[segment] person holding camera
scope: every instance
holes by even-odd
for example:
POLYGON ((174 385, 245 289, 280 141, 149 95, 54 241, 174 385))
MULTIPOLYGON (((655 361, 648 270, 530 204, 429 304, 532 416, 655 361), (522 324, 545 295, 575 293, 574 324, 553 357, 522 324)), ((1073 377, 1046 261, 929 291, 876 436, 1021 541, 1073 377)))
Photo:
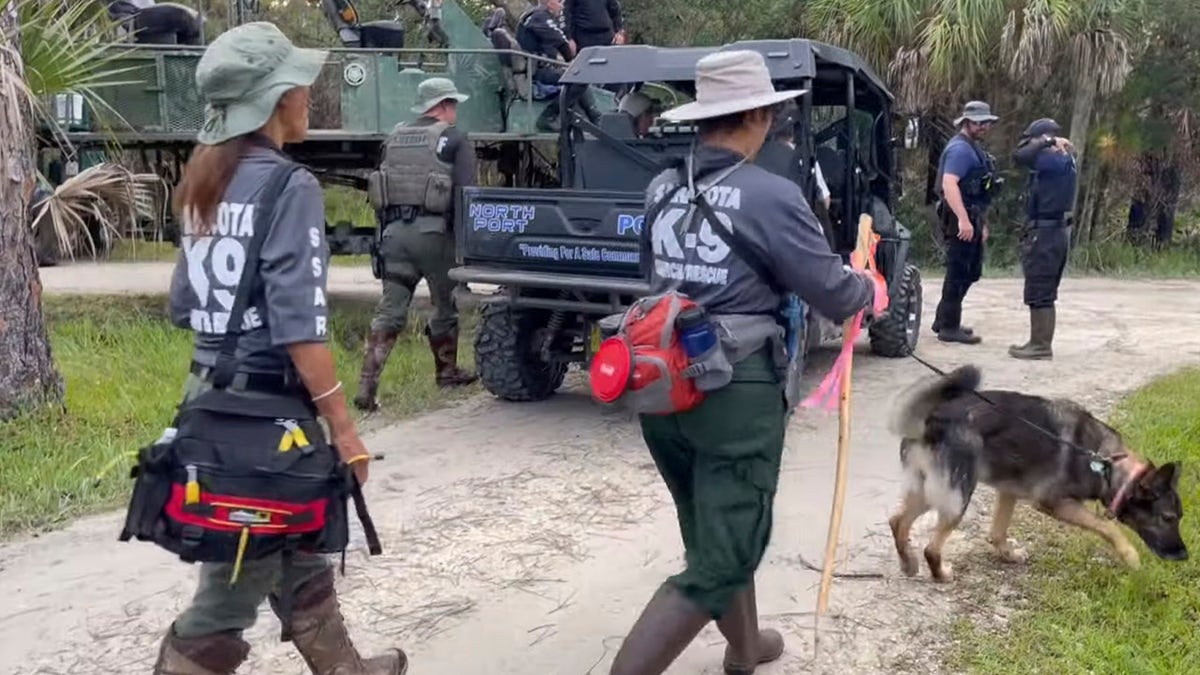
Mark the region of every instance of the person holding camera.
POLYGON ((1055 329, 1057 292, 1065 268, 1070 245, 1070 225, 1067 214, 1071 211, 1077 178, 1076 164, 1070 141, 1059 136, 1061 129, 1053 119, 1045 118, 1035 121, 1026 129, 1013 155, 1014 163, 1030 170, 1026 192, 1027 222, 1021 241, 1021 259, 1024 276, 1024 303, 1031 309, 1030 338, 1024 345, 1012 345, 1009 350, 1010 357, 1026 360, 1052 358, 1052 342, 1055 329))
POLYGON ((977 345, 982 339, 970 328, 962 325, 962 304, 971 285, 981 277, 984 249, 989 233, 985 212, 1003 181, 996 171, 994 160, 979 144, 999 118, 992 114, 988 103, 972 100, 966 104, 962 113, 954 122, 959 131, 950 139, 942 153, 934 189, 939 194, 938 215, 946 243, 946 270, 941 297, 932 327, 940 341, 977 345))

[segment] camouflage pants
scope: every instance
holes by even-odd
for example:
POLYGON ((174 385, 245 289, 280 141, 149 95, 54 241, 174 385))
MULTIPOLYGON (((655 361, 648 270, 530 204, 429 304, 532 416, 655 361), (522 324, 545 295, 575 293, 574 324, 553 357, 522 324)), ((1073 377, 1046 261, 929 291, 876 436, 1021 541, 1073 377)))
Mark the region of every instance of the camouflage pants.
MULTIPOLYGON (((259 608, 267 598, 285 588, 297 589, 329 567, 329 562, 323 556, 296 552, 285 579, 281 556, 260 560, 244 561, 236 583, 230 584, 233 568, 231 563, 200 563, 199 584, 190 606, 179 615, 174 624, 175 635, 184 639, 200 637, 224 631, 244 631, 256 622, 259 608)), ((185 402, 212 388, 209 383, 191 373, 185 382, 183 396, 185 402)), ((253 392, 243 392, 244 396, 267 396, 253 392)))
POLYGON ((435 337, 450 333, 458 327, 458 312, 453 293, 456 284, 448 276, 448 271, 455 263, 455 242, 452 233, 434 232, 423 226, 423 217, 410 224, 394 221, 388 224, 383 232, 379 250, 384 262, 383 292, 371 323, 372 330, 399 333, 405 329, 414 290, 422 278, 426 279, 434 309, 429 332, 435 337))
POLYGON ((682 414, 640 417, 641 428, 652 457, 673 498, 685 552, 686 570, 667 580, 716 619, 726 613, 731 597, 751 582, 769 543, 786 425, 784 396, 769 356, 763 351, 735 365, 732 384, 709 394, 698 408, 682 414))

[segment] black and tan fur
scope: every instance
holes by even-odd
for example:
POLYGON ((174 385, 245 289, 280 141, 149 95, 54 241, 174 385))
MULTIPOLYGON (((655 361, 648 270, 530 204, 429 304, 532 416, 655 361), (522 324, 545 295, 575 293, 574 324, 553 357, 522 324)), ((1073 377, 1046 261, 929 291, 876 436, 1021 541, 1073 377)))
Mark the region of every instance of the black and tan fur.
POLYGON ((903 505, 889 521, 903 571, 910 576, 917 574, 920 562, 908 543, 913 522, 931 508, 939 515, 936 529, 923 554, 935 581, 952 580, 951 566, 942 560, 942 547, 961 521, 978 483, 988 484, 998 492, 988 540, 1002 560, 1018 563, 1026 559, 1025 552, 1008 540, 1007 534, 1016 501, 1025 500, 1047 515, 1098 534, 1108 542, 1127 566, 1137 569, 1140 557, 1114 521, 1098 514, 1085 503, 1098 500, 1107 509, 1124 484, 1142 467, 1143 474, 1129 484, 1115 519, 1135 531, 1155 555, 1168 560, 1186 560, 1188 551, 1178 531, 1183 509, 1176 489, 1180 470, 1175 462, 1158 467, 1139 458, 1125 445, 1120 434, 1073 401, 1049 399, 1007 391, 978 391, 981 375, 976 366, 963 366, 948 374, 920 382, 902 397, 893 417, 893 430, 902 437, 900 453, 905 479, 903 505))

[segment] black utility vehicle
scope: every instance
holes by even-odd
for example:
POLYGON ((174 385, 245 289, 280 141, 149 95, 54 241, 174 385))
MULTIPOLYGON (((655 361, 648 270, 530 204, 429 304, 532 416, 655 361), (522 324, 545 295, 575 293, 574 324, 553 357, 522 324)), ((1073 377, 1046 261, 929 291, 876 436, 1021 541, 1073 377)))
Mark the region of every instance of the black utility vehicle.
MULTIPOLYGON (((633 119, 623 113, 607 113, 594 125, 576 111, 563 111, 559 146, 559 189, 473 187, 464 190, 457 211, 458 265, 449 275, 457 281, 500 285, 502 290, 486 303, 475 346, 477 368, 486 390, 506 400, 530 401, 548 398, 562 383, 570 362, 587 364, 599 343, 599 319, 624 310, 633 299, 647 292, 648 269, 639 257, 639 238, 643 223, 643 192, 650 181, 665 165, 687 154, 695 139, 695 127, 658 124, 644 138, 636 135, 633 119)), ((921 310, 921 282, 918 268, 908 262, 911 234, 892 217, 892 207, 900 189, 891 93, 860 57, 841 48, 802 39, 737 42, 718 49, 751 49, 763 54, 777 88, 803 88, 810 92, 800 98, 795 138, 801 186, 811 201, 815 196, 814 161, 819 163, 832 197, 827 233, 835 250, 847 258, 855 244, 860 214, 869 214, 881 239, 876 260, 889 285, 890 311, 868 324, 872 352, 887 357, 905 357, 916 347, 921 310)), ((643 91, 674 104, 692 98, 696 61, 719 48, 667 48, 633 45, 584 48, 562 79, 564 101, 571 87, 646 87, 643 91)), ((809 310, 804 350, 840 336, 841 328, 809 310)), ((915 127, 909 124, 903 145, 915 144, 915 127)))

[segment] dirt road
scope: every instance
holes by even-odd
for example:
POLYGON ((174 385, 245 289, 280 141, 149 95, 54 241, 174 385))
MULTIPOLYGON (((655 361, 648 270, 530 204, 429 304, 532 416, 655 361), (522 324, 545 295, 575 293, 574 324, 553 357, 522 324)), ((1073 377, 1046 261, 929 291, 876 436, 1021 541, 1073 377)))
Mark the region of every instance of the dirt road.
MULTIPOLYGON (((630 417, 593 406, 577 375, 559 396, 541 404, 512 405, 481 396, 455 408, 416 418, 374 433, 367 444, 389 456, 374 466, 368 494, 386 553, 371 560, 355 551, 339 584, 348 620, 362 648, 399 644, 409 651, 414 675, 461 674, 529 675, 605 673, 622 637, 659 581, 681 567, 681 550, 672 507, 630 417)), ((855 364, 853 448, 840 571, 878 573, 882 579, 837 579, 818 661, 814 664, 811 619, 819 576, 802 562, 821 563, 834 473, 837 418, 811 412, 797 413, 788 437, 772 542, 758 580, 763 623, 783 629, 788 647, 783 660, 759 670, 763 675, 791 673, 857 673, 936 672, 929 647, 950 619, 954 590, 928 582, 927 571, 912 581, 899 575, 885 521, 897 498, 897 442, 883 426, 894 392, 927 372, 912 360, 882 360, 863 351, 855 364)), ((118 516, 112 514, 83 520, 62 531, 0 547, 0 582, 5 601, 0 609, 0 673, 148 673, 162 631, 191 595, 196 571, 147 544, 118 544, 118 516)), ((1158 374, 1200 360, 1200 283, 1070 280, 1063 285, 1055 361, 1023 364, 1005 356, 1006 345, 1023 338, 1028 327, 1017 280, 987 280, 972 291, 965 314, 986 342, 976 347, 939 345, 926 329, 939 288, 927 281, 922 356, 947 368, 969 361, 982 365, 986 384, 1079 398, 1102 410, 1118 396, 1158 374)), ((248 636, 255 648, 242 672, 298 674, 306 671, 290 647, 277 643, 278 624, 267 609, 248 636)), ((711 625, 668 672, 718 673, 723 642, 711 625)), ((980 544, 970 527, 950 540, 950 561, 980 544)), ((810 380, 823 375, 831 360, 827 353, 814 360, 810 380)), ((978 525, 981 500, 967 522, 978 525)), ((925 538, 928 520, 919 523, 916 536, 925 538)))
MULTIPOLYGON (((114 263, 95 263, 82 262, 41 268, 40 275, 44 291, 51 294, 98 294, 105 295, 120 294, 167 293, 175 263, 161 262, 114 263)), ((328 286, 331 293, 336 295, 377 297, 380 291, 380 282, 373 277, 368 266, 330 266, 328 286)), ((428 297, 426 281, 421 281, 414 294, 428 297)), ((490 286, 474 284, 474 290, 491 290, 490 286)))

